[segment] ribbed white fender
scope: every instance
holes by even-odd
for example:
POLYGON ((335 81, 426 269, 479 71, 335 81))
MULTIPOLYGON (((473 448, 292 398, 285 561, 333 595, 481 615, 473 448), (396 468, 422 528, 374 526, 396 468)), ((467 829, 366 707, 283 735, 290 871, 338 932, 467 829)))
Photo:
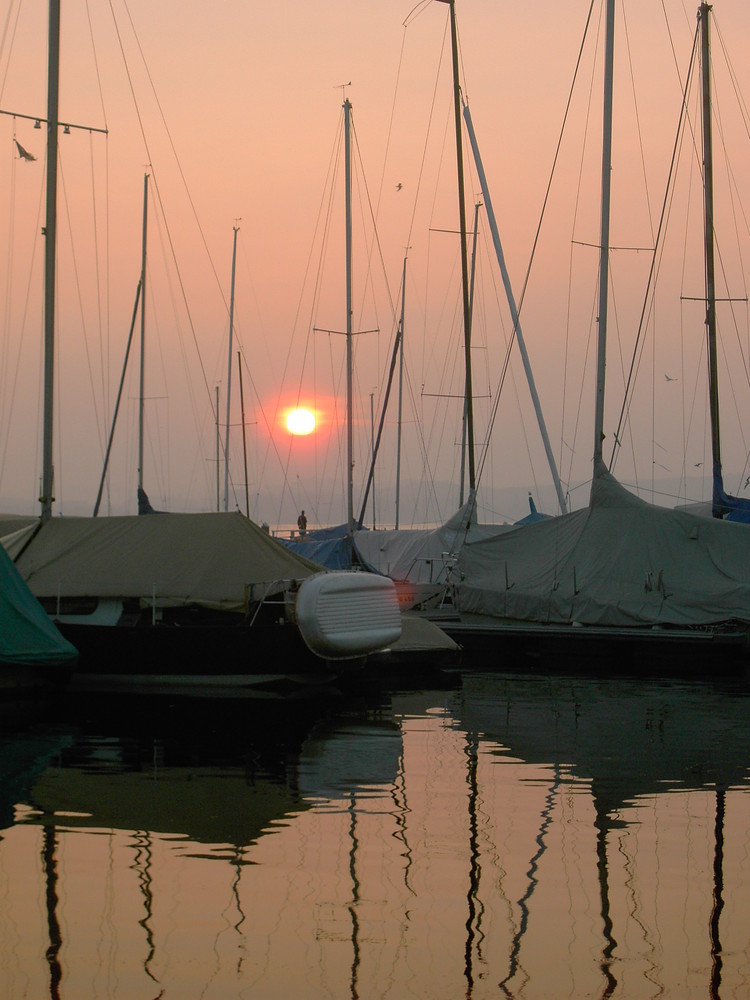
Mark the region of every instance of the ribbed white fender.
POLYGON ((332 572, 317 574, 302 581, 296 599, 295 614, 299 631, 310 650, 321 657, 333 659, 356 657, 385 648, 398 640, 401 635, 401 616, 395 586, 389 578, 364 572, 332 572))

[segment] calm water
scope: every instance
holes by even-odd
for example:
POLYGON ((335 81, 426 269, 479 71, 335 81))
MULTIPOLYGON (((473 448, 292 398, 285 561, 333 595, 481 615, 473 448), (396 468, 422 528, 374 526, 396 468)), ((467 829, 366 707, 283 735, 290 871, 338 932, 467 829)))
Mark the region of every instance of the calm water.
POLYGON ((19 998, 209 998, 423 998, 750 997, 750 684, 593 678, 589 677, 494 674, 465 670, 433 689, 352 691, 287 702, 64 699, 53 706, 4 705, 0 760, 0 998, 19 998))

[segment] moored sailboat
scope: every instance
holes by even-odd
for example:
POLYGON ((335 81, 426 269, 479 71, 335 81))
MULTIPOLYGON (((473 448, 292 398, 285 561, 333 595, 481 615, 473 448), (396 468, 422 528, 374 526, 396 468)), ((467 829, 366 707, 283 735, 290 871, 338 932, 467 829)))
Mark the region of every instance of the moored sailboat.
MULTIPOLYGON (((705 666, 707 651, 717 647, 732 654, 724 662, 744 662, 750 648, 750 586, 746 577, 750 543, 744 527, 650 504, 629 493, 608 471, 603 460, 605 367, 607 326, 614 32, 614 1, 608 0, 603 141, 597 368, 592 489, 588 508, 542 522, 521 527, 487 540, 466 543, 460 552, 453 575, 457 621, 442 626, 462 642, 507 643, 535 653, 554 648, 627 659, 632 666, 643 662, 642 653, 653 652, 664 664, 667 652, 673 652, 679 665, 697 661, 705 666)), ((699 28, 704 34, 704 61, 707 56, 708 4, 700 5, 699 28)), ((712 313, 714 290, 707 285, 707 308, 712 313)), ((707 247, 712 239, 712 223, 707 219, 707 247)))
POLYGON ((73 638, 81 655, 76 677, 84 683, 116 685, 264 683, 277 680, 327 679, 371 653, 385 649, 401 637, 401 620, 392 583, 355 574, 321 574, 318 566, 293 556, 242 515, 160 514, 155 517, 53 518, 53 417, 57 160, 60 0, 49 0, 47 207, 45 234, 45 336, 43 461, 40 524, 15 559, 18 570, 64 635, 73 638))

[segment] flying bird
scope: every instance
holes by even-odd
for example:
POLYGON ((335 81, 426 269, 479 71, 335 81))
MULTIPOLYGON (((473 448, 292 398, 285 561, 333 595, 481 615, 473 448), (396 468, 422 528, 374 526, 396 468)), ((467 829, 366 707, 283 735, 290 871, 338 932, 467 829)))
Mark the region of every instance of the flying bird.
POLYGON ((399 191, 401 190, 403 185, 402 184, 400 181, 396 186, 396 190, 399 191))
POLYGON ((698 462, 694 464, 694 467, 699 468, 702 466, 703 462, 698 462))
POLYGON ((665 379, 667 382, 679 380, 677 378, 669 376, 669 375, 665 373, 665 379))
POLYGON ((23 160, 31 162, 36 160, 36 156, 27 151, 17 140, 14 140, 18 150, 19 156, 23 160))

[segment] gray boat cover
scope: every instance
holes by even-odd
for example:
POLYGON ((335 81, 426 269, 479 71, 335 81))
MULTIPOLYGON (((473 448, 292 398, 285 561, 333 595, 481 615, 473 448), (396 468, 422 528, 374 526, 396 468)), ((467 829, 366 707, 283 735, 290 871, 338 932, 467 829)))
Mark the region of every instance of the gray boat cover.
POLYGON ((460 610, 523 621, 611 626, 706 625, 735 619, 750 622, 750 529, 745 525, 707 518, 677 510, 651 505, 629 493, 608 473, 601 469, 594 479, 589 507, 572 513, 516 528, 488 540, 468 541, 460 551, 457 568, 456 600, 460 610))
POLYGON ((290 552, 245 516, 235 513, 160 513, 154 516, 80 517, 57 517, 42 525, 15 563, 32 592, 39 597, 139 598, 144 604, 163 607, 195 604, 220 610, 243 611, 250 601, 282 592, 285 581, 304 578, 320 571, 320 567, 290 552))
POLYGON ((511 529, 513 525, 479 525, 473 517, 474 504, 471 500, 463 506, 444 524, 434 529, 393 529, 355 532, 353 540, 354 549, 362 564, 371 571, 385 575, 395 580, 413 583, 445 583, 449 569, 466 538, 475 539, 490 537, 500 532, 511 529))

